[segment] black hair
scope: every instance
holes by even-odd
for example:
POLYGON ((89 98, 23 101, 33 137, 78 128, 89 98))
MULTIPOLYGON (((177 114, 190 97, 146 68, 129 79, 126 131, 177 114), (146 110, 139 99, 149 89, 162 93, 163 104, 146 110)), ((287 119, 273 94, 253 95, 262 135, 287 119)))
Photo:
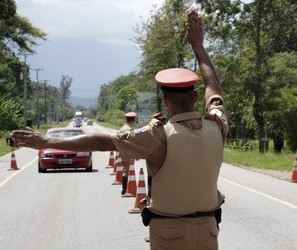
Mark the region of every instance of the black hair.
POLYGON ((180 108, 181 109, 187 111, 193 109, 193 106, 196 100, 196 93, 194 90, 185 92, 175 92, 164 90, 163 91, 163 96, 169 99, 172 104, 173 105, 180 108))
POLYGON ((168 92, 189 92, 194 90, 194 84, 193 86, 178 88, 165 86, 161 86, 161 90, 168 92))
POLYGON ((126 117, 126 120, 128 123, 133 122, 137 119, 134 117, 126 117))

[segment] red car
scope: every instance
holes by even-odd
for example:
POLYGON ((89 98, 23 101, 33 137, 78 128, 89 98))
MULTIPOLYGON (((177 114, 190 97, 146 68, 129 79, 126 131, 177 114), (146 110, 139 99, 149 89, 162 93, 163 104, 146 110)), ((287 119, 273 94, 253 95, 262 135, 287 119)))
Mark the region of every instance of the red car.
MULTIPOLYGON (((46 169, 54 169, 75 168, 85 168, 87 172, 92 172, 92 152, 84 152, 68 151, 53 149, 43 149, 38 151, 38 171, 39 173, 48 171, 46 169)), ((46 137, 68 137, 77 136, 85 133, 84 132, 83 129, 79 128, 52 128, 47 131, 46 137)))

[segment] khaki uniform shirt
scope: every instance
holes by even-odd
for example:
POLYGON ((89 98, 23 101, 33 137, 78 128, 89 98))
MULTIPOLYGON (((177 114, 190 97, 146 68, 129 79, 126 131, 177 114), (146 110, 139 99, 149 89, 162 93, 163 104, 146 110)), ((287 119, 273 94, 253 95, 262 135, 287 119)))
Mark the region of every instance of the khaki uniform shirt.
MULTIPOLYGON (((119 131, 118 133, 111 136, 114 143, 117 149, 121 154, 124 159, 146 159, 148 175, 153 176, 157 173, 162 166, 165 160, 167 151, 167 140, 163 125, 159 120, 153 119, 148 125, 138 129, 130 131, 119 131)), ((226 137, 228 130, 226 111, 224 107, 222 96, 214 95, 209 98, 206 103, 206 113, 204 119, 215 121, 221 132, 224 141, 226 137)), ((202 119, 197 116, 195 119, 185 120, 179 123, 182 125, 196 130, 198 127, 197 119, 202 119)), ((170 120, 175 119, 172 116, 170 120)), ((184 116, 181 113, 179 116, 184 116)))

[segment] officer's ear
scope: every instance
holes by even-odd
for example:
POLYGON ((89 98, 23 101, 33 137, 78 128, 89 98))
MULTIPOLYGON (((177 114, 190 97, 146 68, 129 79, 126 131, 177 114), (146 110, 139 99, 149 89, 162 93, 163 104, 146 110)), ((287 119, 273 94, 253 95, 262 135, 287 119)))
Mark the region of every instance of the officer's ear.
POLYGON ((163 102, 165 106, 169 109, 170 109, 172 105, 170 100, 169 99, 169 98, 164 95, 163 96, 163 102))
POLYGON ((197 91, 194 91, 194 103, 196 103, 198 99, 198 95, 197 91))

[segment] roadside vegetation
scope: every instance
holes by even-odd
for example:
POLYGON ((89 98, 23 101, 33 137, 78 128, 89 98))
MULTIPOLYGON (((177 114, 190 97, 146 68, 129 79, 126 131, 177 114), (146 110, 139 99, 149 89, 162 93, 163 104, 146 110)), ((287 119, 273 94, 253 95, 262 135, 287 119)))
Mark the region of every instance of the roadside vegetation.
POLYGON ((224 152, 224 162, 228 163, 235 166, 242 167, 249 167, 262 169, 269 170, 292 171, 293 166, 296 154, 292 153, 288 148, 285 148, 282 153, 277 153, 273 151, 271 142, 269 146, 269 150, 264 153, 260 153, 258 149, 258 141, 254 141, 250 141, 241 147, 235 147, 231 145, 226 144, 224 152))

